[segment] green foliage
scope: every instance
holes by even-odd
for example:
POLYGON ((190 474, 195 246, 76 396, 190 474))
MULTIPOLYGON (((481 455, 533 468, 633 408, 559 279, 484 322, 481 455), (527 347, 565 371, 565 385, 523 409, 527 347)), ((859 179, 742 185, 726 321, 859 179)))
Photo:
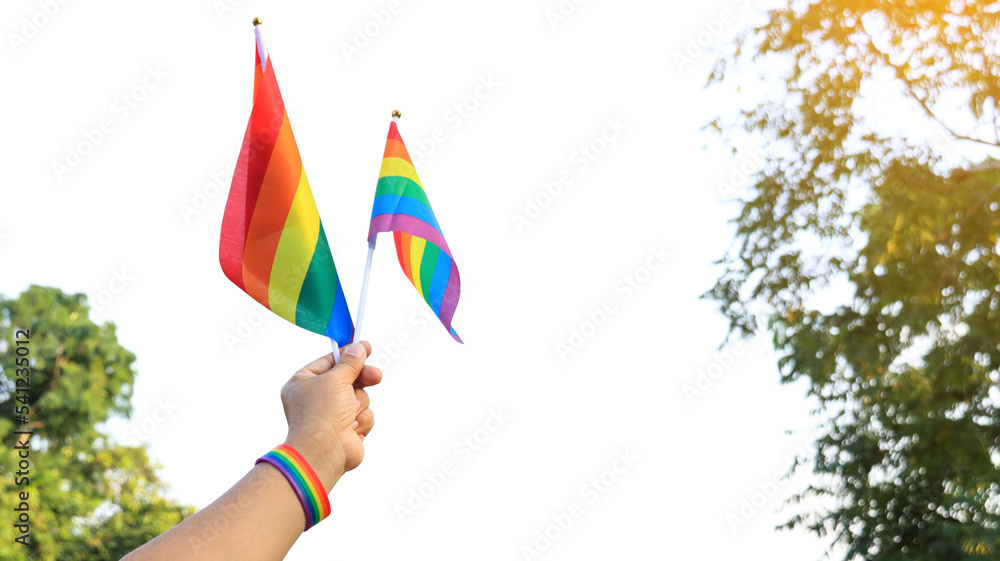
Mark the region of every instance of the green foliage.
POLYGON ((117 445, 101 431, 100 423, 116 416, 129 416, 135 356, 117 342, 114 324, 97 325, 89 319, 85 295, 66 295, 57 289, 32 286, 16 299, 0 299, 0 402, 0 436, 7 451, 0 462, 0 510, 9 514, 18 503, 17 492, 29 492, 31 543, 28 548, 13 541, 20 534, 9 524, 0 525, 0 558, 39 560, 115 560, 177 524, 192 511, 164 498, 165 485, 158 479, 144 448, 117 445), (15 441, 12 405, 24 405, 16 399, 11 381, 15 376, 14 332, 19 329, 30 329, 31 391, 29 395, 31 440, 29 486, 15 485, 18 458, 11 448, 15 441))
POLYGON ((796 511, 786 526, 832 536, 847 548, 846 560, 913 561, 1000 559, 1000 338, 1000 165, 993 160, 957 171, 934 146, 951 145, 969 155, 974 147, 1000 147, 997 130, 1000 62, 995 45, 1000 37, 1000 11, 993 1, 797 0, 770 12, 767 23, 745 32, 714 70, 710 82, 723 85, 750 70, 785 87, 731 121, 721 118, 712 125, 730 140, 743 133, 764 137, 770 155, 741 203, 733 249, 719 261, 725 271, 706 296, 718 303, 736 337, 771 332, 784 381, 806 380, 819 404, 824 429, 810 458, 803 458, 822 482, 793 498, 796 511), (864 111, 866 95, 894 95, 895 106, 909 109, 914 129, 933 129, 945 142, 923 140, 916 134, 880 130, 878 116, 864 111))

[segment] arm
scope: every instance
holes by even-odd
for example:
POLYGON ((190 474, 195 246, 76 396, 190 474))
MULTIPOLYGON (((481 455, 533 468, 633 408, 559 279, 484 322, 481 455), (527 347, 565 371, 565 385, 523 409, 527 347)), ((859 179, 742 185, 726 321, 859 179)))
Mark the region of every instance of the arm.
MULTIPOLYGON (((306 518, 292 488, 282 474, 270 464, 260 463, 216 501, 125 557, 123 561, 163 561, 175 559, 269 561, 282 559, 304 529, 306 518)), ((365 387, 380 383, 380 370, 363 362, 370 353, 370 345, 355 343, 345 348, 340 361, 334 366, 332 354, 320 358, 296 373, 282 388, 281 397, 289 429, 285 443, 299 451, 312 467, 328 493, 344 473, 359 465, 364 455, 363 440, 373 426, 374 419, 365 387)), ((249 464, 256 458, 247 458, 249 464)))

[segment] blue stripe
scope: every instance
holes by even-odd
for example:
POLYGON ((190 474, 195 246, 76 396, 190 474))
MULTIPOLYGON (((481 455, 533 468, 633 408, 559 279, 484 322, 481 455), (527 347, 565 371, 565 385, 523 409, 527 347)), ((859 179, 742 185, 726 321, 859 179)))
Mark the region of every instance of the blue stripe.
POLYGON ((442 300, 449 281, 451 268, 451 259, 443 250, 439 251, 436 266, 432 278, 429 292, 430 304, 435 314, 440 318, 442 300))
POLYGON ((422 202, 414 198, 408 196, 392 195, 383 195, 375 198, 373 207, 372 218, 384 214, 402 214, 414 217, 426 222, 437 230, 443 236, 441 229, 432 210, 422 202))
POLYGON ((338 346, 344 346, 349 344, 353 336, 353 332, 354 328, 352 319, 350 315, 341 283, 338 278, 336 284, 336 293, 334 305, 325 335, 337 342, 338 346))

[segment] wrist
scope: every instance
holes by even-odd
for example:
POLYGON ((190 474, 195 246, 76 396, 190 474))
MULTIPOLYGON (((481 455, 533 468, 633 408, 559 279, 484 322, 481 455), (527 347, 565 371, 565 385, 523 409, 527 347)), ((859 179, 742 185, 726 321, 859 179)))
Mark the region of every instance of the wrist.
POLYGON ((343 453, 338 453, 335 447, 329 446, 326 440, 312 435, 291 435, 285 440, 284 444, 293 448, 307 461, 322 483, 327 494, 330 492, 344 472, 344 467, 343 453))

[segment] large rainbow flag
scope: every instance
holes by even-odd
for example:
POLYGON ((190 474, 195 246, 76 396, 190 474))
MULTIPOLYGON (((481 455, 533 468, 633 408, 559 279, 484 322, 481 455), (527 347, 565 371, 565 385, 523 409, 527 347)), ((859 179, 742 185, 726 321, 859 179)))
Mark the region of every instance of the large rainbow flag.
POLYGON ((462 341, 451 324, 461 292, 459 271, 405 146, 394 119, 390 126, 375 196, 368 238, 369 242, 380 232, 392 232, 400 265, 407 277, 456 341, 462 341))
POLYGON ((323 227, 307 179, 273 70, 266 51, 258 43, 253 106, 235 171, 223 219, 220 246, 220 262, 227 277, 242 290, 276 314, 299 326, 332 339, 342 346, 350 343, 354 327, 323 227))

